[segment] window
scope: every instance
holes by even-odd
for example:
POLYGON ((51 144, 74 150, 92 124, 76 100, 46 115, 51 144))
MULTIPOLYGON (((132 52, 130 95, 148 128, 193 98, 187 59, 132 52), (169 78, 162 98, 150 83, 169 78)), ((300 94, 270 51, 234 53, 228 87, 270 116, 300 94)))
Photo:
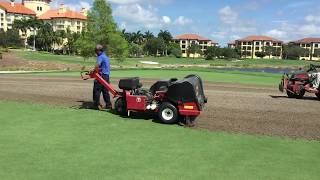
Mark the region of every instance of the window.
POLYGON ((186 53, 186 50, 182 50, 182 53, 186 53))
POLYGON ((255 50, 258 51, 261 49, 258 47, 256 47, 255 50))
POLYGON ((270 46, 270 42, 268 42, 267 41, 266 46, 270 46))
POLYGON ((277 44, 278 43, 273 43, 273 46, 276 46, 277 44))
POLYGON ((247 50, 251 51, 252 50, 250 46, 246 48, 248 49, 247 50))
POLYGON ((39 11, 39 6, 37 6, 37 11, 39 11))
POLYGON ((318 48, 319 46, 319 44, 315 44, 315 48, 318 48))
POLYGON ((186 48, 186 45, 182 45, 182 48, 186 48))
POLYGON ((182 42, 183 44, 187 42, 185 41, 184 39, 182 42))
POLYGON ((77 30, 80 30, 80 27, 78 25, 77 30))
POLYGON ((254 44, 259 45, 260 45, 260 42, 257 42, 254 44))
POLYGON ((281 46, 281 43, 278 43, 278 46, 281 46))
POLYGON ((77 21, 77 24, 80 25, 80 21, 77 21))
POLYGON ((305 46, 310 47, 310 44, 308 44, 305 46))
POLYGON ((206 50, 207 50, 207 46, 203 46, 203 49, 206 50))
POLYGON ((42 11, 42 7, 39 7, 40 11, 42 11))
POLYGON ((243 45, 247 45, 247 42, 243 42, 243 45))
POLYGON ((248 45, 252 45, 252 42, 248 42, 248 45))
POLYGON ((5 16, 3 15, 5 14, 1 13, 1 17, 5 16))
POLYGON ((306 44, 301 44, 302 47, 306 47, 306 44))

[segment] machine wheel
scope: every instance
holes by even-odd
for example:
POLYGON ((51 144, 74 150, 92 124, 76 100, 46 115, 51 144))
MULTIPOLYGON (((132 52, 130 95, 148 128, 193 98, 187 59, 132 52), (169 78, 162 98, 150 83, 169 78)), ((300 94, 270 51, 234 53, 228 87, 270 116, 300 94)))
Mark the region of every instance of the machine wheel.
POLYGON ((162 104, 159 109, 158 114, 160 121, 165 124, 173 124, 178 122, 178 111, 176 107, 170 103, 165 102, 165 103, 162 104))
POLYGON ((295 94, 287 90, 286 92, 288 97, 291 98, 295 98, 297 96, 295 94))
POLYGON ((115 101, 115 108, 116 112, 120 115, 126 115, 127 113, 126 103, 124 98, 121 97, 119 98, 115 101))
POLYGON ((320 100, 320 93, 316 93, 315 95, 316 95, 319 100, 320 100))
POLYGON ((304 94, 305 96, 305 90, 304 89, 300 89, 300 90, 299 94, 297 94, 295 95, 296 99, 300 99, 303 98, 304 94))

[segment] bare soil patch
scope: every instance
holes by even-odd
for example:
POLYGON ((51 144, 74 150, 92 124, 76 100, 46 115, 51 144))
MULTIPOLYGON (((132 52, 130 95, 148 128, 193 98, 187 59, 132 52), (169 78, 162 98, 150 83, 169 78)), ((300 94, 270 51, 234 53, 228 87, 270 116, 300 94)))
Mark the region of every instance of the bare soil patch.
MULTIPOLYGON (((234 84, 214 83, 205 82, 205 91, 208 98, 208 103, 204 111, 198 118, 196 129, 258 135, 274 136, 296 138, 302 138, 312 140, 320 140, 320 117, 319 106, 320 102, 312 95, 300 100, 287 98, 285 95, 278 92, 276 87, 269 86, 239 85, 234 84)), ((84 81, 79 78, 73 77, 41 77, 26 75, 0 75, 0 100, 10 100, 26 102, 40 103, 70 107, 82 107, 89 106, 92 98, 92 80, 84 81)), ((155 81, 151 80, 143 80, 144 87, 148 87, 155 81)), ((118 79, 112 79, 112 83, 116 88, 118 79)))
POLYGON ((40 71, 47 70, 57 70, 61 71, 72 70, 79 70, 81 69, 80 65, 72 64, 67 64, 50 62, 32 61, 21 59, 14 55, 14 53, 10 52, 8 53, 4 53, 2 59, 0 59, 0 70, 18 70, 33 71, 42 70, 40 71))

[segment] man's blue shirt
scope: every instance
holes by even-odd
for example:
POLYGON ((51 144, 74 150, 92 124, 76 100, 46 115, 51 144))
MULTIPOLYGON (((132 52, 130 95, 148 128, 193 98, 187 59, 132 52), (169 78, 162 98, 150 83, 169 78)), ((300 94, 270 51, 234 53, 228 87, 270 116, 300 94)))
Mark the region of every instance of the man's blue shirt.
POLYGON ((106 75, 110 75, 110 61, 108 56, 107 56, 104 52, 100 54, 97 59, 97 63, 99 66, 101 70, 101 73, 106 75))

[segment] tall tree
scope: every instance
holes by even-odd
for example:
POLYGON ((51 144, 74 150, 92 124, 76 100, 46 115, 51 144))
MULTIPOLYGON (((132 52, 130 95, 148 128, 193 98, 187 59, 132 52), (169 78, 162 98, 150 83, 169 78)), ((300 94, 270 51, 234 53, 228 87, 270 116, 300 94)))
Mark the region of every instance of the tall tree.
POLYGON ((159 35, 158 33, 158 38, 160 38, 164 40, 165 46, 165 54, 167 57, 168 53, 168 51, 167 53, 169 43, 171 42, 173 37, 172 36, 170 32, 166 30, 160 30, 159 35))
POLYGON ((135 34, 135 42, 133 42, 139 45, 142 45, 144 41, 144 38, 142 33, 140 32, 142 31, 137 31, 135 34))
POLYGON ((192 43, 189 47, 187 51, 188 51, 188 56, 189 58, 190 54, 193 54, 193 59, 194 59, 196 54, 201 54, 202 53, 201 49, 199 45, 195 43, 192 43))
POLYGON ((154 37, 153 33, 148 30, 148 31, 145 32, 143 36, 145 39, 147 41, 151 40, 153 37, 154 39, 154 37))
POLYGON ((151 40, 147 41, 145 47, 145 52, 146 50, 149 54, 153 54, 154 56, 158 56, 159 54, 159 52, 163 52, 165 48, 165 43, 163 39, 161 38, 152 38, 151 40))
POLYGON ((310 51, 299 46, 293 45, 284 45, 283 48, 283 55, 284 59, 299 59, 301 57, 308 56, 309 52, 310 51))
POLYGON ((204 53, 207 60, 211 60, 215 58, 220 57, 222 54, 221 48, 216 46, 211 46, 209 47, 208 47, 206 51, 204 53))
POLYGON ((271 59, 271 56, 274 56, 276 52, 276 48, 271 46, 265 46, 264 48, 263 46, 263 50, 265 54, 265 55, 269 56, 269 59, 271 59))
MULTIPOLYGON (((89 43, 90 47, 86 46, 86 48, 93 50, 94 48, 94 44, 99 43, 106 47, 107 52, 113 57, 114 57, 118 60, 124 60, 128 53, 128 44, 125 40, 120 30, 117 29, 117 26, 112 16, 112 10, 110 4, 104 0, 94 0, 93 5, 88 14, 88 19, 87 32, 82 35, 78 40, 78 45, 88 41, 89 40, 94 43, 89 43)), ((78 46, 80 49, 80 51, 86 51, 84 47, 78 46)))

